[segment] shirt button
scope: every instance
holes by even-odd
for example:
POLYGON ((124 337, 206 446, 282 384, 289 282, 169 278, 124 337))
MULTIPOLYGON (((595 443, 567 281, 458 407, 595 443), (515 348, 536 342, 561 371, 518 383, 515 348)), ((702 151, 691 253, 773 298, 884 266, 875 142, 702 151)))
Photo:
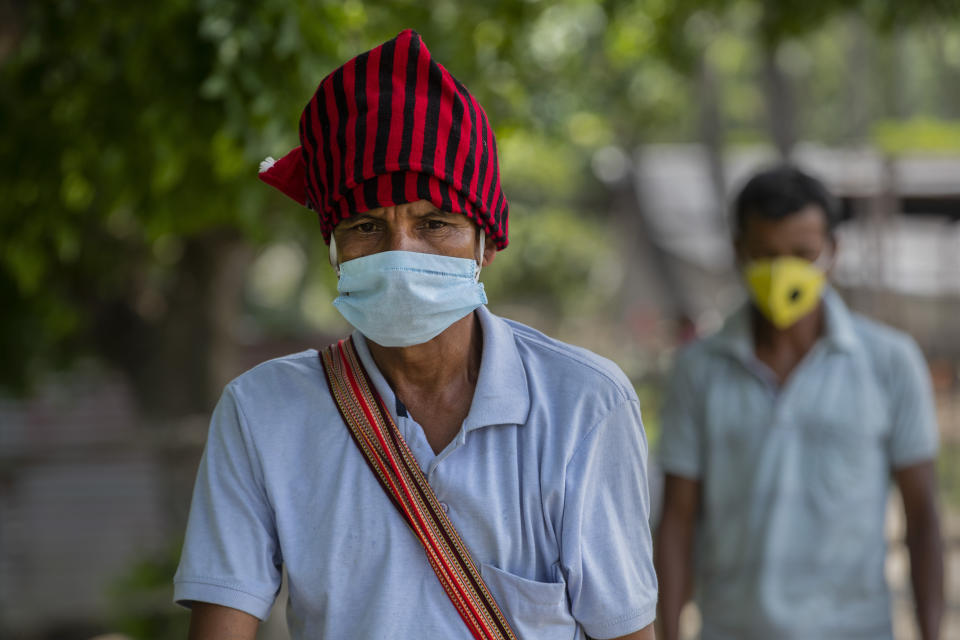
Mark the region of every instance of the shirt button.
POLYGON ((440 502, 440 505, 445 514, 449 512, 449 508, 448 504, 444 502, 440 502))

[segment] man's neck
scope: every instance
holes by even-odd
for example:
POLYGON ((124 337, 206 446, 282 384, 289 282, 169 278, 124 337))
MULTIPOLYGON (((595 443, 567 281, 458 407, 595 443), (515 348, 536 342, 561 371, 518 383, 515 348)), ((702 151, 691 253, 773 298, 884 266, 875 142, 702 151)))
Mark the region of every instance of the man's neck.
POLYGON ((427 393, 446 389, 452 384, 463 384, 475 385, 480 366, 482 349, 482 331, 475 313, 471 313, 453 324, 440 334, 428 342, 408 347, 385 347, 367 340, 369 350, 378 367, 392 388, 418 389, 427 393))
POLYGON ((444 449, 459 431, 470 409, 481 363, 483 336, 479 321, 473 312, 449 327, 437 337, 423 344, 400 348, 384 347, 368 341, 368 347, 378 367, 398 397, 404 404, 412 418, 418 422, 435 454, 444 449))
POLYGON ((752 308, 752 331, 754 351, 757 358, 766 365, 776 374, 779 381, 784 382, 789 375, 825 332, 825 317, 823 301, 815 309, 786 329, 778 329, 755 308, 752 308))

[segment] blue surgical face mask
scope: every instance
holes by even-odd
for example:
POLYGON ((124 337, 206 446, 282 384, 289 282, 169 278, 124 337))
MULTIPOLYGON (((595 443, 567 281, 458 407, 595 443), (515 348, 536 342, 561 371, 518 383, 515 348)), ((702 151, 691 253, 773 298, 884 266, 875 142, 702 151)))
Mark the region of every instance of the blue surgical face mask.
POLYGON ((354 259, 339 265, 338 296, 333 303, 346 320, 373 342, 386 347, 405 347, 427 342, 487 301, 482 283, 478 283, 479 265, 477 260, 404 251, 386 251, 354 259))

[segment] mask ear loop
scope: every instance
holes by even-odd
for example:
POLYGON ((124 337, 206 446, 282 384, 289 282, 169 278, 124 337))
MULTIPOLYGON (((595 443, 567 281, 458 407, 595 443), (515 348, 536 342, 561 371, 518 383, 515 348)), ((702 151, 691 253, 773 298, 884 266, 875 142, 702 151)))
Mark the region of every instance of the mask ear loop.
POLYGON ((336 244, 335 238, 332 231, 330 235, 329 250, 329 261, 335 270, 339 279, 340 273, 340 267, 338 261, 337 249, 336 244))
POLYGON ((485 231, 481 227, 478 234, 477 259, 476 257, 477 264, 475 268, 475 277, 474 275, 475 282, 479 282, 479 276, 481 271, 485 245, 485 231))

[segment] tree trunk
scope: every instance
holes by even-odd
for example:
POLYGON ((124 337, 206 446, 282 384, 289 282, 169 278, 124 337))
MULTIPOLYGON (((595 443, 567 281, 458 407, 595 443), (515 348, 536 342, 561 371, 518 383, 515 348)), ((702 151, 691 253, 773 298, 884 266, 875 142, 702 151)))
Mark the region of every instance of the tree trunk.
POLYGON ((797 140, 797 114, 794 93, 790 77, 782 67, 777 58, 778 43, 763 43, 762 48, 763 80, 766 100, 769 131, 773 142, 781 159, 786 162, 790 159, 797 140))
POLYGON ((870 121, 869 50, 868 34, 862 18, 856 15, 850 15, 846 22, 846 31, 849 35, 847 50, 847 69, 845 87, 845 110, 847 118, 846 142, 860 145, 868 142, 870 121))
POLYGON ((144 287, 123 301, 116 301, 98 310, 95 337, 99 351, 128 376, 145 415, 160 419, 209 412, 230 372, 234 347, 232 326, 239 309, 244 271, 250 257, 249 249, 234 232, 213 232, 185 240, 182 254, 174 275, 174 282, 161 292, 144 287))
POLYGON ((17 47, 20 41, 22 34, 22 18, 23 8, 22 3, 14 0, 0 0, 0 66, 4 61, 17 47))
POLYGON ((718 78, 706 55, 699 56, 696 84, 696 95, 699 105, 699 131, 704 150, 714 198, 716 223, 718 232, 726 233, 728 229, 726 212, 728 198, 724 157, 724 135, 723 118, 721 110, 721 92, 718 85, 718 78))
POLYGON ((902 28, 895 28, 887 40, 881 66, 887 70, 883 77, 881 89, 884 105, 884 117, 897 120, 908 118, 911 111, 908 86, 906 81, 907 73, 905 69, 904 33, 902 28))

